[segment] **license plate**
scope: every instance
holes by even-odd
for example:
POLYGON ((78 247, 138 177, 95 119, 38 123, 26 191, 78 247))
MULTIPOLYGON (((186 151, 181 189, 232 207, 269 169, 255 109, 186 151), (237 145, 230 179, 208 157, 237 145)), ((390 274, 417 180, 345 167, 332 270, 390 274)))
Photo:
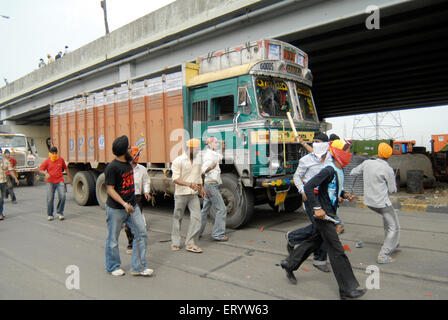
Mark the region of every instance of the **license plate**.
POLYGON ((284 202, 286 198, 287 192, 287 191, 285 192, 280 192, 276 194, 275 205, 276 207, 279 204, 284 202))

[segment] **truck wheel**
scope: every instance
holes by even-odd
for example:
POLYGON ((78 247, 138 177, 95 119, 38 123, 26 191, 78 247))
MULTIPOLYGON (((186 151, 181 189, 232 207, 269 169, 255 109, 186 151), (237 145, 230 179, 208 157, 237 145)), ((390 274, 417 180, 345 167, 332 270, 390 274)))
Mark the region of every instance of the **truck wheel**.
MULTIPOLYGON (((226 227, 233 229, 240 228, 249 222, 253 214, 254 200, 252 192, 248 189, 243 187, 242 194, 240 196, 240 187, 238 183, 238 179, 236 175, 227 173, 222 175, 221 178, 223 183, 220 186, 220 191, 227 209, 227 214, 226 227)), ((210 215, 214 220, 215 214, 213 206, 210 211, 210 215)))
POLYGON ((94 170, 89 170, 88 173, 92 176, 94 180, 94 184, 96 185, 97 180, 100 174, 100 173, 94 170))
POLYGON ((105 175, 106 174, 102 173, 98 176, 98 178, 96 182, 96 198, 98 203, 102 209, 105 209, 105 207, 107 199, 107 192, 105 182, 105 175))
MULTIPOLYGON (((286 198, 284 206, 285 210, 283 210, 287 213, 291 213, 295 211, 301 207, 302 205, 302 200, 300 196, 298 194, 296 197, 292 197, 286 198)), ((269 206, 274 210, 277 212, 278 212, 278 206, 274 206, 275 202, 269 201, 268 202, 269 206)))
POLYGON ((26 177, 26 181, 28 186, 33 186, 35 184, 36 174, 31 172, 32 173, 28 173, 26 177))
POLYGON ((81 171, 76 173, 73 180, 73 192, 75 200, 79 205, 84 206, 96 203, 95 187, 94 178, 89 172, 85 171, 81 171))

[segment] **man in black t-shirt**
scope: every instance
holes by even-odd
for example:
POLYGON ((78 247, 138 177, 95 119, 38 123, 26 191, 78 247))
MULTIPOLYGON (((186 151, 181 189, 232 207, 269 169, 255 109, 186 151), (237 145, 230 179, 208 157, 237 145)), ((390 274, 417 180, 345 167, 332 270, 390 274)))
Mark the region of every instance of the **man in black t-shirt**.
POLYGON ((130 163, 131 157, 130 153, 131 149, 128 138, 125 135, 116 139, 113 143, 112 149, 116 158, 105 168, 105 180, 108 196, 106 204, 108 234, 105 251, 106 259, 106 271, 115 276, 120 276, 124 275, 124 271, 120 267, 121 263, 118 245, 118 239, 123 223, 126 223, 130 228, 134 236, 133 245, 138 250, 133 250, 130 275, 152 276, 153 270, 146 267, 146 259, 147 233, 140 208, 136 204, 133 169, 130 163))

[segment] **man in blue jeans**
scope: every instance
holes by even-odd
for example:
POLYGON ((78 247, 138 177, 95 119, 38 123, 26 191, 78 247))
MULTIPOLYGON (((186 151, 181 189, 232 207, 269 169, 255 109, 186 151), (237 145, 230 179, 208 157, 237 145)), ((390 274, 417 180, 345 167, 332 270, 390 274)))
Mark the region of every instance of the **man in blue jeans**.
POLYGON ((70 174, 65 162, 63 158, 58 156, 58 151, 57 147, 53 146, 50 150, 49 157, 44 161, 40 167, 40 173, 45 175, 46 180, 47 184, 47 217, 48 221, 52 221, 54 219, 53 215, 54 207, 54 200, 55 190, 58 194, 57 212, 60 220, 64 220, 64 209, 66 197, 65 186, 63 174, 64 170, 67 172, 67 179, 69 184, 72 183, 70 174))
POLYGON ((106 203, 106 207, 108 234, 105 247, 106 271, 110 273, 114 276, 121 276, 126 273, 120 268, 121 264, 118 243, 119 235, 124 222, 128 225, 134 237, 132 246, 134 249, 132 253, 131 269, 130 273, 134 276, 152 276, 153 270, 146 267, 146 259, 147 233, 141 211, 136 201, 133 168, 130 163, 132 159, 130 152, 131 148, 127 136, 122 136, 114 140, 112 148, 113 154, 117 157, 105 168, 105 183, 108 195, 106 203))
MULTIPOLYGON (((215 220, 212 232, 212 238, 216 241, 228 241, 229 238, 225 235, 227 210, 224 202, 219 190, 219 186, 222 182, 220 175, 221 171, 219 165, 222 159, 222 154, 218 153, 219 143, 217 137, 209 137, 206 142, 207 147, 203 158, 202 173, 205 174, 204 187, 206 194, 201 212, 201 228, 198 234, 201 236, 205 228, 210 208, 213 204, 216 213, 215 220)), ((223 145, 221 149, 225 149, 223 145)))

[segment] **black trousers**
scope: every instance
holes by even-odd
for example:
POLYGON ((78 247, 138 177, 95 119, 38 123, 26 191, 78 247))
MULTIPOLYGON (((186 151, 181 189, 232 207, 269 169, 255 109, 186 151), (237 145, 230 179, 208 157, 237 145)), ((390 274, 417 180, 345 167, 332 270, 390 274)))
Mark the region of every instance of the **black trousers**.
POLYGON ((315 219, 313 234, 294 249, 291 255, 286 259, 287 263, 286 268, 293 271, 297 270, 300 266, 308 257, 312 253, 317 249, 321 247, 322 243, 325 243, 331 266, 339 287, 339 291, 343 293, 349 293, 360 286, 355 277, 350 263, 345 253, 342 245, 336 232, 336 229, 333 223, 319 219, 315 219))

